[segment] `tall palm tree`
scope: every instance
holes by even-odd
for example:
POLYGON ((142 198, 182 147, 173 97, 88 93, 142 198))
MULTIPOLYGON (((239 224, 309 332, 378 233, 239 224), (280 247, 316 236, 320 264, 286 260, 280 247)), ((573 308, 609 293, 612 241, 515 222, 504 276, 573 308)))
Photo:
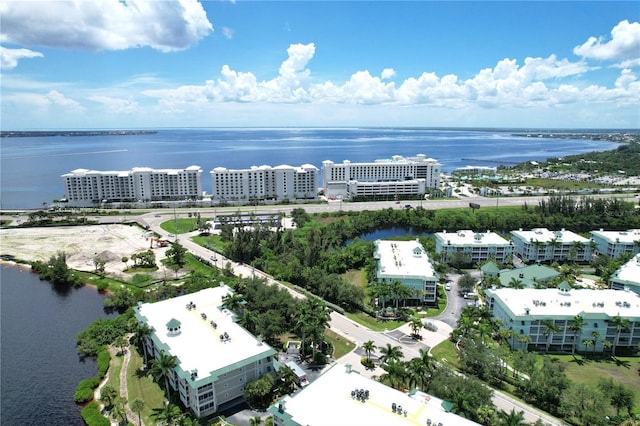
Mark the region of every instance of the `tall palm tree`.
POLYGON ((167 400, 170 401, 170 390, 169 379, 178 363, 176 356, 169 355, 164 352, 160 353, 160 358, 151 362, 151 367, 149 373, 157 380, 164 379, 167 396, 167 400))
POLYGON ((365 342, 364 341, 363 348, 369 360, 370 360, 371 353, 377 348, 373 340, 369 340, 365 342))
POLYGON ((385 347, 380 348, 380 352, 382 355, 380 359, 382 363, 388 363, 393 360, 398 361, 403 358, 404 354, 403 354, 401 346, 393 346, 388 342, 385 347))
POLYGON ((131 408, 138 416, 138 426, 142 426, 141 416, 141 412, 144 410, 145 406, 145 402, 142 400, 138 398, 136 398, 131 404, 131 408))
POLYGON ((547 342, 545 352, 548 353, 551 344, 553 339, 554 334, 560 331, 560 327, 555 324, 554 320, 548 319, 542 321, 544 328, 543 333, 547 338, 547 342))
POLYGON ((147 338, 153 333, 153 328, 149 327, 146 323, 138 323, 135 327, 134 333, 132 337, 132 343, 138 347, 142 347, 144 359, 144 365, 146 366, 148 361, 147 346, 147 338))
POLYGON ((616 355, 616 350, 619 342, 620 335, 624 329, 626 331, 630 330, 630 321, 621 317, 617 315, 610 320, 615 326, 616 331, 616 335, 615 339, 613 343, 613 353, 614 358, 616 355))
MULTIPOLYGON (((315 297, 310 297, 305 299, 300 306, 296 315, 295 320, 296 328, 297 332, 301 334, 303 346, 307 337, 311 338, 313 355, 313 360, 315 360, 317 343, 322 340, 326 329, 330 320, 330 313, 325 304, 319 299, 315 297)), ((303 352, 304 354, 304 345, 303 352)))
POLYGON ((425 384, 429 382, 430 371, 427 365, 420 358, 416 357, 417 358, 413 358, 406 363, 406 369, 408 377, 408 383, 409 387, 418 386, 421 390, 425 390, 425 384))
POLYGON ((423 326, 422 320, 419 317, 416 316, 412 317, 409 323, 409 325, 412 331, 412 334, 417 337, 420 338, 420 330, 423 326))
POLYGON ((395 301, 395 306, 397 310, 399 306, 399 301, 403 294, 403 290, 404 286, 401 282, 397 280, 393 280, 390 285, 390 289, 391 293, 392 296, 395 301))
POLYGON ((523 289, 524 287, 524 282, 520 279, 513 277, 512 277, 508 283, 508 287, 510 288, 517 289, 523 289))
POLYGON ((518 340, 519 343, 523 345, 524 345, 524 350, 526 351, 527 348, 529 343, 531 342, 531 338, 529 335, 523 334, 521 335, 519 335, 518 340))
POLYGON ((596 346, 594 345, 594 341, 590 339, 586 339, 582 341, 582 343, 585 347, 585 352, 588 352, 588 348, 592 346, 596 346))
POLYGON ((157 422, 157 424, 170 426, 174 426, 181 414, 181 410, 177 405, 169 403, 165 403, 162 407, 153 409, 150 417, 157 422))
POLYGON ((229 294, 223 298, 222 306, 231 311, 238 313, 241 309, 244 303, 244 299, 242 295, 238 293, 234 292, 229 294))
POLYGON ((572 355, 575 355, 575 349, 577 345, 578 340, 577 338, 579 334, 582 334, 583 328, 586 324, 586 322, 581 315, 575 315, 571 321, 568 328, 573 332, 574 337, 572 347, 572 355))
POLYGON ((598 339, 602 336, 601 335, 598 331, 593 331, 591 334, 591 335, 593 339, 594 352, 595 354, 595 347, 596 349, 598 339))

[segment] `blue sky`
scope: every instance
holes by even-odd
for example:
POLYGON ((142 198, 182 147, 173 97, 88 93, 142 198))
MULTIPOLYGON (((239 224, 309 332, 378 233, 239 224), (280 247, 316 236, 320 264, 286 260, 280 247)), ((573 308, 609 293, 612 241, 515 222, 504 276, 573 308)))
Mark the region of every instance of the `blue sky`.
POLYGON ((526 1, 411 1, 407 2, 359 1, 180 1, 98 0, 53 1, 7 0, 0 3, 0 116, 2 129, 211 127, 360 126, 596 128, 640 128, 640 4, 636 1, 526 1))

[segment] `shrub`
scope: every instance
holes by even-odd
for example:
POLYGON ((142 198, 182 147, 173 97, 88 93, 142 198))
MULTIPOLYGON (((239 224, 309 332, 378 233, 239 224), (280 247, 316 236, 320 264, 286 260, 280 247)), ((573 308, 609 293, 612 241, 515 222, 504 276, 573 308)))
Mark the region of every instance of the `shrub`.
POLYGON ((108 287, 108 282, 106 281, 100 281, 99 283, 98 281, 97 287, 96 285, 98 291, 101 292, 105 291, 108 287))
POLYGON ((98 372, 98 376, 101 380, 105 376, 110 364, 110 355, 107 349, 105 348, 98 352, 97 359, 98 372))
POLYGON ((106 417, 101 414, 98 402, 92 402, 83 408, 81 412, 82 417, 85 423, 89 426, 110 426, 110 421, 106 417))
POLYGON ((363 366, 368 369, 372 369, 375 368, 375 364, 373 360, 369 359, 370 358, 362 357, 360 361, 363 366))
POLYGON ((93 378, 85 379, 80 382, 77 387, 76 391, 74 395, 74 401, 77 403, 83 403, 88 402, 94 399, 94 390, 99 384, 99 379, 96 377, 93 378))

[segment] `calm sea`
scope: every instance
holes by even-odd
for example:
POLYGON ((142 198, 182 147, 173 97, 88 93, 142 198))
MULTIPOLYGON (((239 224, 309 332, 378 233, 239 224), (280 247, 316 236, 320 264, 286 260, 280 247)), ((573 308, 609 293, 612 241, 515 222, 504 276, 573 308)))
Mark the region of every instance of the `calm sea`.
POLYGON ((319 168, 324 160, 339 162, 350 160, 354 162, 371 161, 396 155, 413 156, 420 153, 438 160, 446 172, 467 165, 495 166, 506 162, 537 161, 585 152, 610 150, 616 146, 606 142, 582 140, 533 138, 512 136, 512 131, 483 131, 398 128, 343 128, 335 129, 288 128, 284 129, 169 129, 148 135, 43 137, 33 138, 1 138, 0 143, 1 162, 0 209, 21 209, 36 208, 64 196, 61 175, 79 168, 99 170, 128 170, 135 167, 168 168, 184 168, 194 164, 203 168, 203 190, 211 191, 209 172, 216 167, 243 169, 253 166, 287 164, 292 166, 312 164, 319 168))
POLYGON ((102 296, 93 288, 85 287, 64 292, 56 291, 50 283, 39 280, 36 275, 19 268, 0 265, 0 339, 0 425, 64 426, 85 425, 79 413, 82 407, 74 404, 73 397, 77 384, 83 379, 95 376, 98 369, 92 359, 81 361, 75 349, 75 336, 95 319, 105 317, 102 308, 102 296))

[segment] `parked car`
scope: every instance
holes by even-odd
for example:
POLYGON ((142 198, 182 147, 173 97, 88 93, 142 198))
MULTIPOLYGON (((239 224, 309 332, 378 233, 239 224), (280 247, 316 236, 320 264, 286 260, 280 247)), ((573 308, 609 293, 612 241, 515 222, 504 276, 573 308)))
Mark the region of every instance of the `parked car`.
POLYGON ((451 285, 450 283, 446 283, 445 285, 445 289, 446 291, 450 291, 451 289, 451 285))

